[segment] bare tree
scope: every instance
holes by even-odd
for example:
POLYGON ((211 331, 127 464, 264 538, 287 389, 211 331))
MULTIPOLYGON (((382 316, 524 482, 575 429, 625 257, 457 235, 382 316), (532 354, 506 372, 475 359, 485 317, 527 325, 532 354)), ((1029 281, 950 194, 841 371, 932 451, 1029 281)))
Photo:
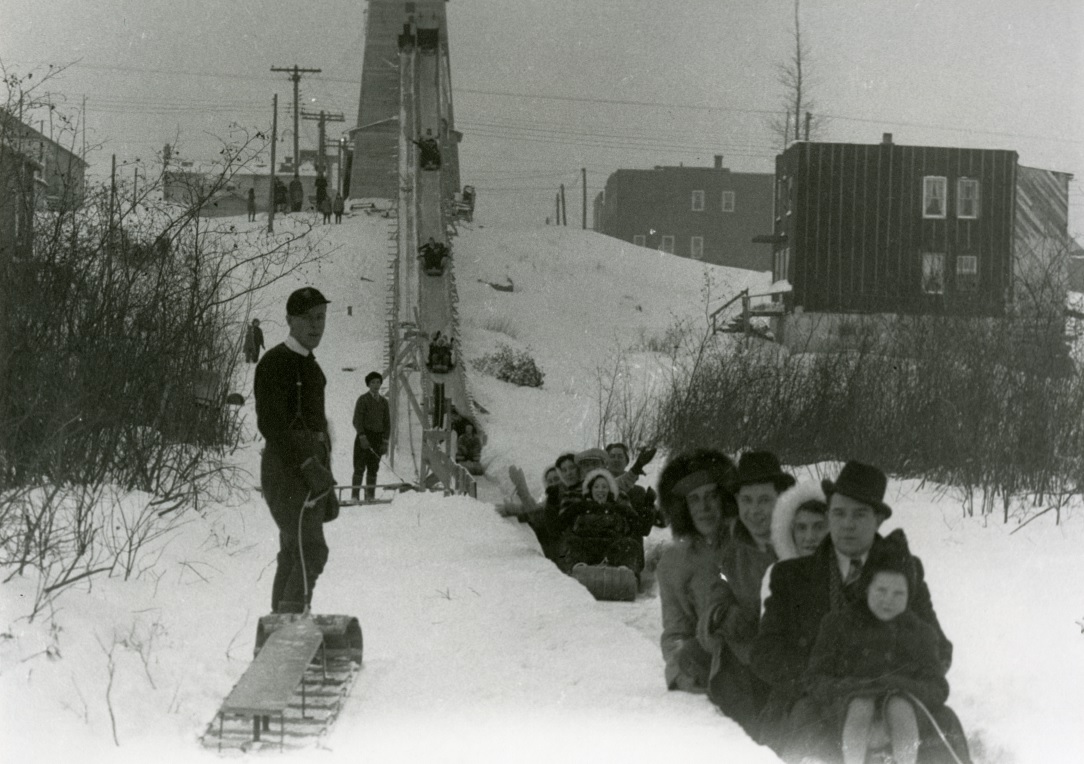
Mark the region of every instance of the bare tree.
POLYGON ((803 38, 800 22, 800 0, 794 0, 794 7, 792 37, 794 45, 789 58, 777 66, 777 79, 783 90, 783 115, 773 119, 770 125, 772 130, 781 140, 783 148, 792 140, 816 137, 817 129, 823 125, 823 117, 813 113, 816 105, 810 94, 810 78, 809 74, 810 52, 807 38, 803 38))

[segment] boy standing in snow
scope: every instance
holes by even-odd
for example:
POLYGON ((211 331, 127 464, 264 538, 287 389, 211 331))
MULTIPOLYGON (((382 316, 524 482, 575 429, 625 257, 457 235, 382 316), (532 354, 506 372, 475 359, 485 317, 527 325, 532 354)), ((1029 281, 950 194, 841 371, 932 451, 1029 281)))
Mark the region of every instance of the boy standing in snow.
POLYGON ((860 582, 864 595, 841 610, 827 614, 822 621, 806 673, 809 692, 820 705, 822 716, 833 727, 842 721, 842 751, 844 764, 860 764, 866 760, 868 750, 890 742, 895 764, 915 764, 919 743, 916 703, 920 703, 930 710, 941 708, 950 694, 944 668, 938 657, 938 632, 908 609, 908 600, 915 575, 903 530, 890 534, 866 563, 860 582))
POLYGON ((330 465, 330 442, 324 406, 326 379, 312 352, 319 345, 324 331, 328 301, 316 288, 306 287, 291 294, 286 307, 290 334, 284 342, 270 349, 256 367, 254 389, 258 429, 267 441, 261 457, 261 488, 279 532, 280 546, 272 592, 272 611, 278 613, 300 613, 308 611, 314 586, 326 563, 328 552, 322 524, 337 517, 338 507, 330 465))
POLYGON ((354 469, 352 483, 352 496, 355 500, 359 498, 361 481, 364 476, 366 487, 366 500, 375 499, 375 488, 369 487, 375 485, 381 457, 386 451, 390 432, 390 409, 387 399, 381 396, 379 391, 384 377, 379 372, 371 371, 364 379, 369 391, 357 398, 352 422, 357 434, 355 439, 353 455, 354 469))

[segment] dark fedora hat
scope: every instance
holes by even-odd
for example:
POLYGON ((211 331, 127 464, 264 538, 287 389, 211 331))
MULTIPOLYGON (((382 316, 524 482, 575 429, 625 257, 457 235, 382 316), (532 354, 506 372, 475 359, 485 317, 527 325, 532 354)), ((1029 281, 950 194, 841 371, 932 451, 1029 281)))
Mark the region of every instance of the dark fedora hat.
POLYGON ((796 481, 794 477, 782 471, 778 458, 774 453, 766 451, 750 451, 740 457, 735 484, 736 489, 742 486, 769 483, 773 484, 777 491, 781 492, 794 485, 796 481))
POLYGON ((884 472, 875 466, 852 460, 847 462, 842 468, 836 481, 826 479, 822 480, 822 487, 829 502, 832 495, 837 493, 871 506, 886 518, 892 515, 892 509, 883 501, 887 484, 887 478, 884 472))

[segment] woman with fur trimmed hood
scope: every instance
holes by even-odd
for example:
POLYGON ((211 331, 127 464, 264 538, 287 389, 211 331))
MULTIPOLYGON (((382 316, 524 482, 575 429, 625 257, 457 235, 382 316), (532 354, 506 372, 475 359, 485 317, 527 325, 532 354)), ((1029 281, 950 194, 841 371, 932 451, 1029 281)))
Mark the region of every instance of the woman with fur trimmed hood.
MULTIPOLYGON (((772 519, 771 534, 773 548, 779 560, 785 560, 812 554, 828 534, 827 514, 827 500, 823 489, 818 481, 802 481, 786 490, 778 497, 772 519)), ((773 564, 764 574, 761 585, 761 615, 763 615, 764 600, 769 592, 769 582, 773 564)))
POLYGON ((665 664, 665 678, 668 689, 706 694, 712 656, 697 642, 698 596, 693 583, 700 580, 699 571, 717 575, 720 551, 728 534, 728 521, 738 514, 730 488, 736 474, 734 463, 723 453, 710 449, 697 449, 675 456, 665 465, 659 477, 658 493, 663 511, 670 520, 673 542, 664 546, 656 571, 662 614, 663 629, 660 642, 665 664))
POLYGON ((614 567, 626 566, 634 572, 638 580, 643 567, 642 543, 634 529, 638 519, 632 507, 621 500, 616 481, 606 468, 598 468, 588 472, 582 484, 582 497, 570 505, 559 517, 563 548, 559 565, 566 573, 579 563, 595 565, 604 563, 614 567))

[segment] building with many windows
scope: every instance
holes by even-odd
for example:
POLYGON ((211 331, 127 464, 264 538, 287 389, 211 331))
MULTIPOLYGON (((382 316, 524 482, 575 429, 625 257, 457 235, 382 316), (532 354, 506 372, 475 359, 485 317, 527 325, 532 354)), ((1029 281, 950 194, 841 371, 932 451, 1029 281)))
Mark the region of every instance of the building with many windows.
POLYGON ((1067 240, 1069 174, 1022 167, 1014 151, 897 145, 887 133, 882 143, 873 145, 796 142, 777 157, 775 217, 771 240, 773 281, 787 280, 792 287, 790 302, 808 311, 927 314, 1000 315, 1011 298, 1015 274, 1026 251, 1042 246, 1042 240, 1067 240))
POLYGON ((764 247, 752 243, 753 236, 764 231, 771 221, 773 176, 768 174, 733 172, 722 165, 722 155, 715 155, 713 167, 656 167, 651 170, 620 169, 609 176, 603 193, 596 197, 594 208, 595 230, 637 245, 715 264, 765 271, 771 268, 771 257, 764 247))
POLYGON ((845 322, 847 314, 909 315, 1000 316, 1029 290, 1028 282, 1040 274, 1052 285, 1065 283, 1060 274, 1068 265, 1068 174, 1022 166, 1015 151, 898 145, 887 133, 880 144, 795 142, 777 157, 773 228, 757 240, 771 243, 773 282, 785 282, 790 288, 776 297, 774 335, 802 343, 815 323, 829 336, 845 322))

